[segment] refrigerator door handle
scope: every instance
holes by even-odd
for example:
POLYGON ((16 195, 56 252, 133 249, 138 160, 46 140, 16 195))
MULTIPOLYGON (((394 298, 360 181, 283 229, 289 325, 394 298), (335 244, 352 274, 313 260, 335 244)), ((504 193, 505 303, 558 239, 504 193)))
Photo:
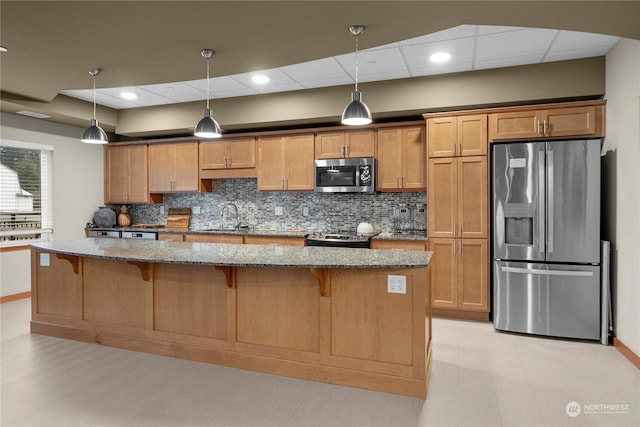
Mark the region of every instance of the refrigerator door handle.
POLYGON ((539 200, 538 223, 538 252, 545 252, 545 215, 546 211, 545 202, 546 197, 545 190, 545 151, 538 151, 538 182, 539 200))
POLYGON ((548 193, 548 207, 549 217, 547 231, 547 250, 549 254, 553 252, 554 220, 554 164, 553 151, 549 150, 547 158, 548 158, 547 173, 548 174, 547 181, 548 185, 547 189, 548 193))
POLYGON ((587 277, 591 277, 595 274, 591 271, 582 271, 560 270, 554 270, 532 269, 512 267, 501 267, 501 271, 509 273, 534 274, 532 275, 559 276, 572 276, 587 277))

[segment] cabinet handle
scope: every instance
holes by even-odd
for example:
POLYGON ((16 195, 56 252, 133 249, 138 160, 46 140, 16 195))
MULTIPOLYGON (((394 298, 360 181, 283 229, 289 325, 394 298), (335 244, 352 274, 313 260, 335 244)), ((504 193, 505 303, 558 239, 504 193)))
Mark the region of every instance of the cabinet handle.
POLYGON ((461 157, 462 155, 462 144, 460 141, 459 146, 459 151, 461 157))
POLYGON ((288 189, 288 179, 285 179, 285 189, 288 189))
POLYGON ((457 143, 454 142, 454 146, 453 155, 456 156, 457 154, 457 143))
POLYGON ((536 126, 536 132, 537 134, 541 134, 540 122, 538 118, 536 126))
POLYGON ((405 177, 403 176, 402 175, 401 180, 402 188, 406 187, 405 186, 405 177))
POLYGON ((349 156, 350 154, 350 147, 347 145, 345 145, 345 156, 349 156))
POLYGON ((547 135, 549 133, 550 127, 548 124, 546 118, 543 122, 543 131, 544 135, 547 135))
POLYGON ((455 222, 453 225, 453 237, 456 237, 457 235, 456 231, 457 225, 455 222))
POLYGON ((459 240, 457 240, 458 244, 458 254, 461 255, 462 253, 462 242, 459 240))

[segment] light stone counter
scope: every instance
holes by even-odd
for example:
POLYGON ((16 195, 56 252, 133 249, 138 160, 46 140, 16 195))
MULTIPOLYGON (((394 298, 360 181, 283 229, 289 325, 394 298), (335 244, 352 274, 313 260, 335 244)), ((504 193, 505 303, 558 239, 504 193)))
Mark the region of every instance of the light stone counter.
POLYGON ((75 240, 62 240, 32 245, 36 248, 68 255, 140 262, 211 265, 222 266, 313 268, 423 268, 429 265, 433 252, 313 247, 292 247, 265 245, 201 243, 142 240, 87 238, 75 240))

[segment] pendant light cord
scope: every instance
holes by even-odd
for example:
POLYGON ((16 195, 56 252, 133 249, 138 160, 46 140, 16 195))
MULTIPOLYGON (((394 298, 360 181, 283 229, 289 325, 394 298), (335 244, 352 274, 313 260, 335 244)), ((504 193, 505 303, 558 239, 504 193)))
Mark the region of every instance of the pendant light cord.
POLYGON ((210 60, 211 59, 207 58, 207 97, 206 108, 209 109, 210 87, 209 76, 209 70, 210 60))
POLYGON ((358 89, 358 36, 356 36, 356 42, 355 69, 355 90, 357 93, 358 89))
POLYGON ((93 79, 93 117, 95 121, 96 119, 96 77, 94 74, 93 79))

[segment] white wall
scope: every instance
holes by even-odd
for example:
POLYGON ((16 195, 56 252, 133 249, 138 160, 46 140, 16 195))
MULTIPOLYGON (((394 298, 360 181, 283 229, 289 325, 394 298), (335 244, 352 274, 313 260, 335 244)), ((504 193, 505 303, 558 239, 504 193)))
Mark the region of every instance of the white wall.
MULTIPOLYGON (((84 238, 84 225, 92 219, 93 213, 99 205, 103 205, 103 146, 82 143, 80 139, 83 129, 6 113, 2 113, 0 124, 0 138, 4 139, 43 144, 53 146, 53 238, 58 240, 84 238)), ((28 249, 0 253, 0 295, 3 296, 30 291, 30 253, 28 249)))
POLYGON ((617 279, 615 286, 615 332, 618 339, 638 355, 640 355, 640 41, 623 39, 606 56, 606 96, 607 100, 606 135, 604 151, 616 150, 616 198, 615 217, 616 231, 615 235, 616 263, 615 267, 617 279))

